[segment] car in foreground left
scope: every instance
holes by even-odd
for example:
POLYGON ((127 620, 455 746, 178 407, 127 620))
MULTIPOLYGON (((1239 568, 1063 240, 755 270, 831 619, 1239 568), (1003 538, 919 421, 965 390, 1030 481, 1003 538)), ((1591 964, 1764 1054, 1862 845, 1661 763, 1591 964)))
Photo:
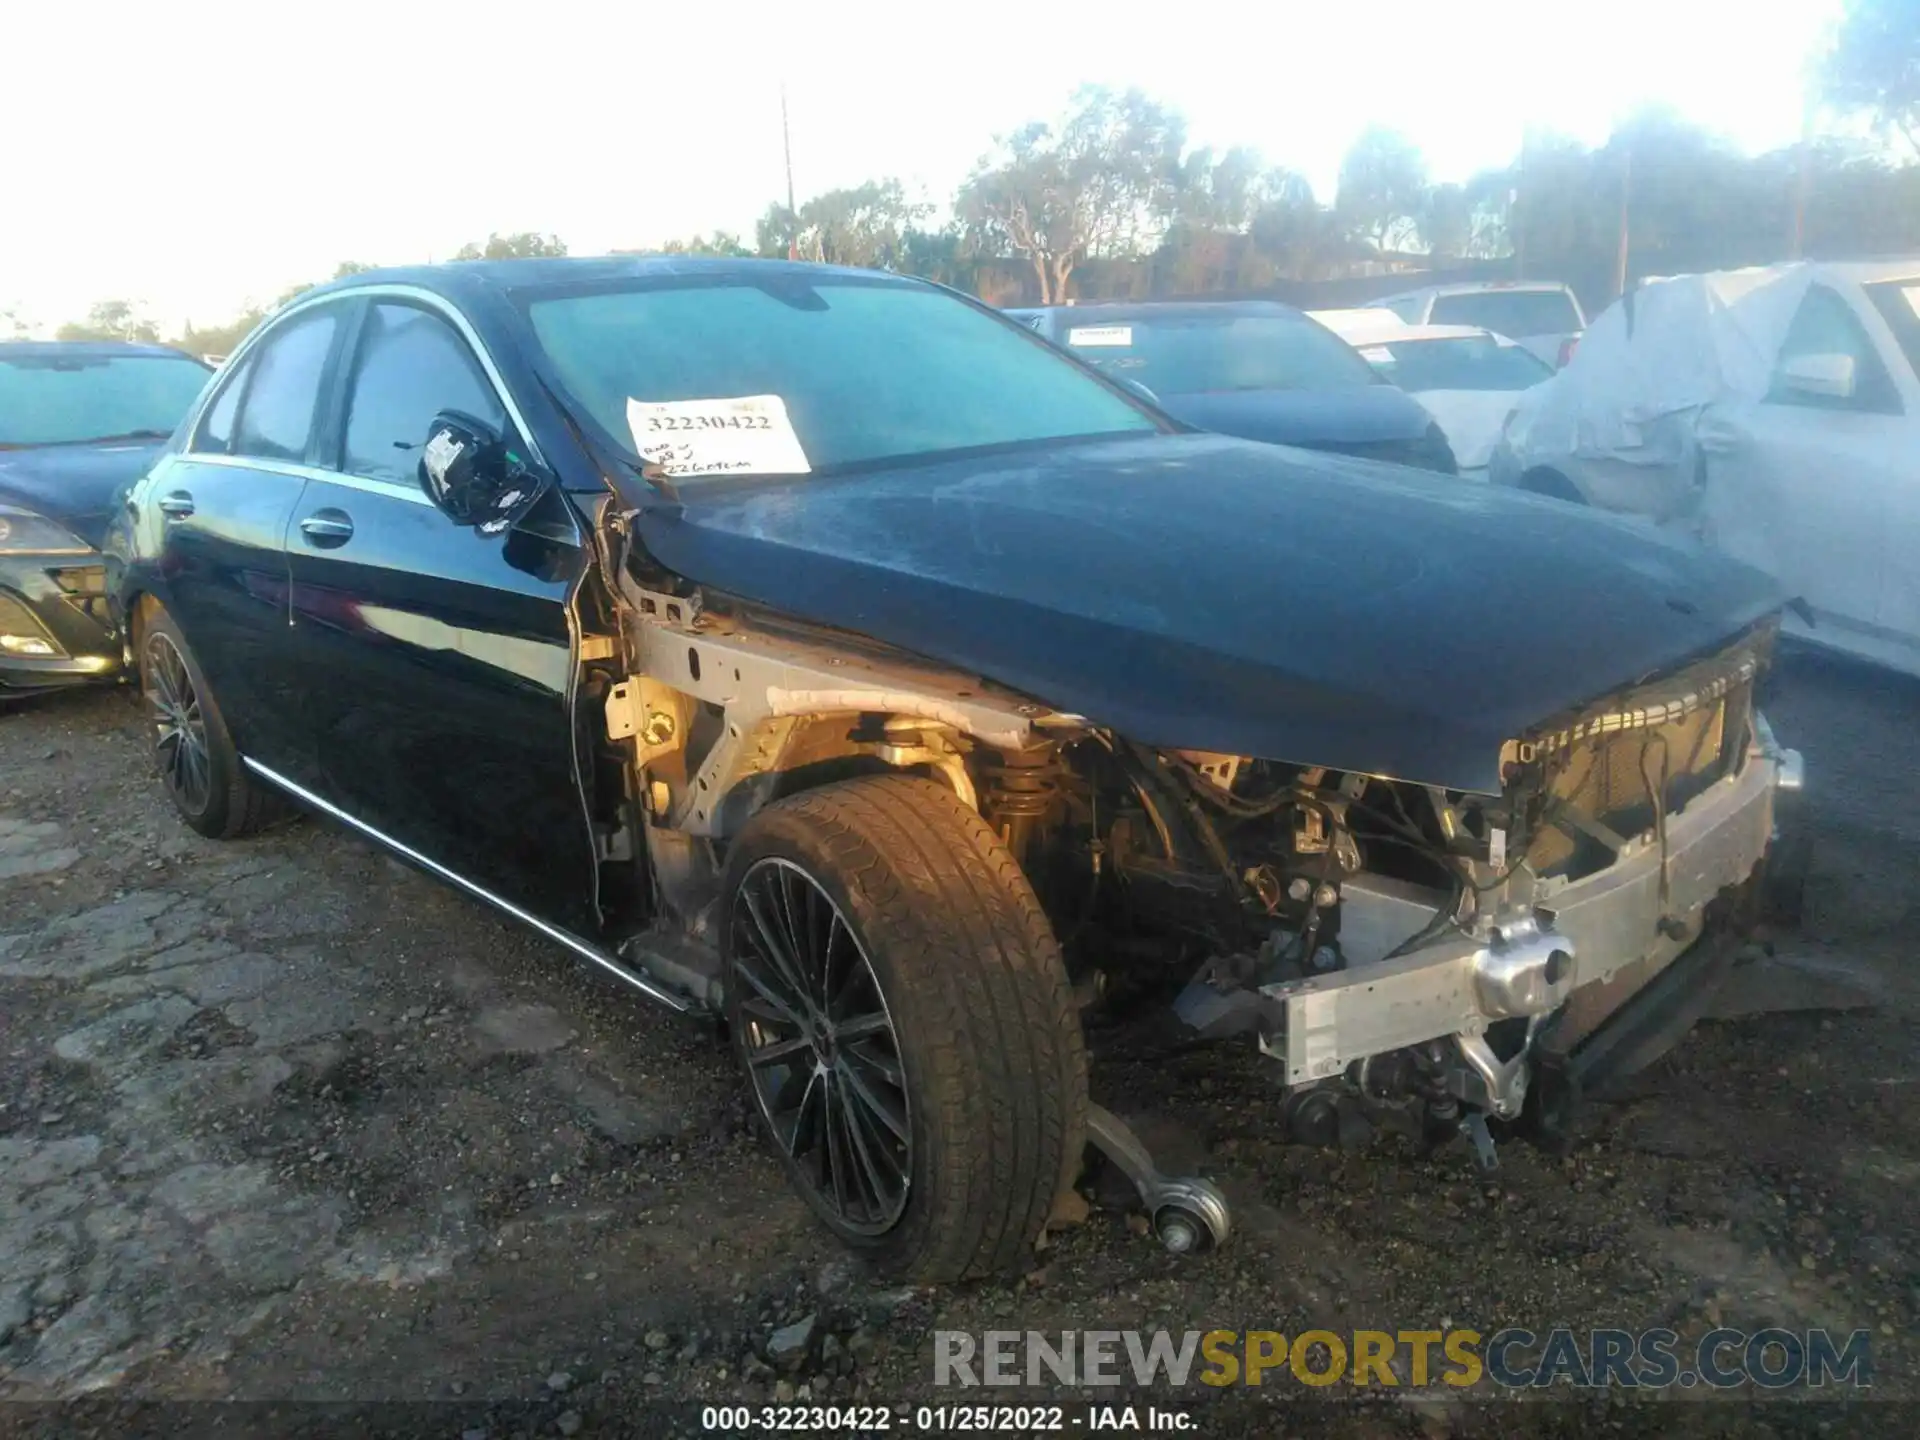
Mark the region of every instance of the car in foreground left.
POLYGON ((122 647, 107 604, 100 546, 117 492, 142 474, 203 388, 212 369, 193 357, 166 347, 129 342, 0 342, 0 699, 112 678, 121 667, 122 647))

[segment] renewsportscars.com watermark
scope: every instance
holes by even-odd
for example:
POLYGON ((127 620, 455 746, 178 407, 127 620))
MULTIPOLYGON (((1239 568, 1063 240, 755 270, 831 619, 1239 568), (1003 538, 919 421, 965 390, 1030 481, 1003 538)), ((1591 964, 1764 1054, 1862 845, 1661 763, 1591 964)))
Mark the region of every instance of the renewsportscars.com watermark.
POLYGON ((1285 1383, 1419 1388, 1437 1384, 1465 1389, 1486 1380, 1501 1387, 1542 1389, 1563 1383, 1578 1388, 1736 1387, 1747 1383, 1765 1389, 1872 1385, 1870 1332, 1714 1329, 1692 1343, 1668 1329, 1554 1329, 1542 1334, 1511 1326, 1486 1335, 1471 1329, 1334 1332, 1316 1328, 1290 1336, 1274 1331, 1039 1331, 934 1332, 935 1386, 1205 1386, 1224 1387, 1285 1383))

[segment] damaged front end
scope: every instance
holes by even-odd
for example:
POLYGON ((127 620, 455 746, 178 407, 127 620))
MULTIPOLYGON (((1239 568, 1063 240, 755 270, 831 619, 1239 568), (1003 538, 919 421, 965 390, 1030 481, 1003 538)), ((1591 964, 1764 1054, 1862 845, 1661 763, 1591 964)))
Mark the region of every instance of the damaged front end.
POLYGON ((1776 793, 1800 787, 1800 757, 1777 747, 1752 698, 1773 638, 1770 625, 1698 664, 1517 736, 1502 753, 1503 793, 1484 797, 1363 775, 1300 771, 1263 802, 1248 795, 1238 763, 1181 761, 1198 820, 1219 835, 1272 924, 1257 946, 1209 960, 1175 1002, 1180 1016, 1207 1036, 1246 1032, 1284 1069, 1286 1126, 1294 1137, 1316 1143, 1352 1142, 1384 1126, 1431 1141, 1463 1128, 1491 1164, 1485 1119, 1529 1120, 1534 1131, 1555 1132, 1582 1077, 1644 1065, 1691 1024, 1690 1001, 1724 968, 1774 831, 1776 793), (1264 833, 1245 828, 1252 809, 1271 807, 1264 833))
MULTIPOLYGON (((618 633, 588 681, 603 714, 607 794, 622 797, 603 822, 603 900, 617 896, 622 959, 696 1008, 725 1014, 729 999, 720 926, 728 851, 765 811, 809 790, 903 771, 938 783, 989 825, 1044 910, 1081 1008, 1094 1020, 1171 1004, 1189 1035, 1254 1044, 1278 1069, 1277 1120, 1289 1139, 1352 1145, 1390 1131, 1425 1147, 1464 1133, 1486 1165, 1494 1162, 1489 1120, 1550 1136, 1602 1070, 1630 1071, 1679 1038, 1740 941, 1775 830, 1778 797, 1800 786, 1800 757, 1776 745, 1753 700, 1774 643, 1775 621, 1763 622, 1704 658, 1526 729, 1498 753, 1498 794, 1383 775, 1151 744, 965 672, 715 591, 656 588, 622 563, 612 569, 618 633)), ((1226 1203, 1205 1181, 1164 1176, 1121 1119, 1093 1104, 1087 1138, 1132 1179, 1170 1247, 1225 1237, 1226 1203)))

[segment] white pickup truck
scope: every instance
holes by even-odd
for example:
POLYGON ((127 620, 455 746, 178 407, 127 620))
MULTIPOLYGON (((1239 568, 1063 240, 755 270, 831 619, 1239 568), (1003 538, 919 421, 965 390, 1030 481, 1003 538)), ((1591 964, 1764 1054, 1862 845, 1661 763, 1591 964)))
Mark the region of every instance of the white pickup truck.
POLYGON ((1812 641, 1920 675, 1920 258, 1901 261, 1801 264, 1668 279, 1645 284, 1595 320, 1569 367, 1522 399, 1491 459, 1489 479, 1694 531, 1705 542, 1770 572, 1803 602, 1802 615, 1787 626, 1812 641))

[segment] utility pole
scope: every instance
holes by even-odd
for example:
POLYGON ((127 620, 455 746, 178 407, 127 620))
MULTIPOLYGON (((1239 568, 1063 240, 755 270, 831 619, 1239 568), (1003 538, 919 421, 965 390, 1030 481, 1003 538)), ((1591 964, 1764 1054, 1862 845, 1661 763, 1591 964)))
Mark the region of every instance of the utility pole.
POLYGON ((1623 146, 1619 216, 1619 228, 1614 279, 1614 293, 1616 297, 1624 295, 1627 288, 1630 240, 1630 204, 1632 159, 1631 142, 1623 146))
POLYGON ((785 84, 783 80, 780 87, 781 111, 787 194, 788 229, 789 233, 788 259, 794 260, 798 259, 797 238, 797 220, 792 173, 790 134, 785 84))
POLYGON ((1523 131, 1519 161, 1515 173, 1515 182, 1509 193, 1508 209, 1510 237, 1513 245, 1514 263, 1514 280, 1525 279, 1525 230, 1521 205, 1521 193, 1525 177, 1527 155, 1531 126, 1527 126, 1523 131))
POLYGON ((1814 125, 1814 106, 1812 88, 1809 84, 1803 106, 1803 126, 1798 152, 1790 244, 1790 259, 1797 260, 1804 258, 1806 214, 1810 196, 1812 176, 1812 153, 1814 125))

